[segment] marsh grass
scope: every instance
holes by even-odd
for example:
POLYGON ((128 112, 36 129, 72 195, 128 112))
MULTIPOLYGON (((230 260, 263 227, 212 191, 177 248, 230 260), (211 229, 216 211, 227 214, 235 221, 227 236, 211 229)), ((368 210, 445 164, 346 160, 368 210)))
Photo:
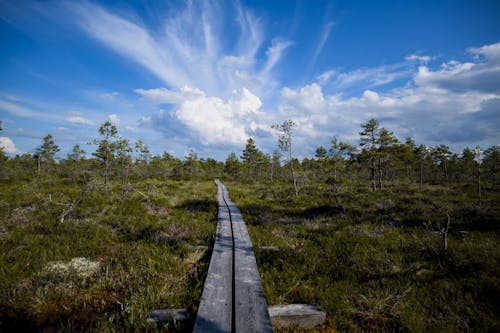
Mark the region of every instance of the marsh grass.
POLYGON ((0 331, 84 331, 107 332, 138 331, 177 331, 187 327, 156 326, 145 321, 150 310, 165 308, 187 308, 195 313, 200 298, 209 258, 204 251, 196 250, 193 245, 209 245, 215 232, 217 211, 215 188, 212 182, 189 183, 178 181, 161 182, 153 180, 136 182, 124 199, 121 195, 121 187, 97 185, 87 194, 81 204, 68 215, 62 224, 58 220, 61 210, 81 193, 82 185, 62 180, 46 179, 14 184, 1 184, 0 199, 0 316, 0 331))
POLYGON ((286 184, 258 185, 242 185, 227 183, 228 188, 234 201, 241 209, 253 242, 268 304, 305 303, 317 304, 328 316, 326 331, 378 332, 382 331, 431 332, 500 331, 500 249, 500 223, 500 191, 492 186, 486 190, 480 207, 477 202, 473 187, 461 184, 425 186, 422 190, 408 185, 397 185, 382 191, 372 192, 364 187, 352 187, 343 191, 338 205, 333 205, 328 187, 318 184, 302 189, 299 198, 294 197, 292 188, 286 184), (446 221, 446 212, 451 213, 452 221, 448 238, 448 252, 444 252, 440 228, 446 221), (280 250, 263 248, 259 246, 276 247, 280 250))

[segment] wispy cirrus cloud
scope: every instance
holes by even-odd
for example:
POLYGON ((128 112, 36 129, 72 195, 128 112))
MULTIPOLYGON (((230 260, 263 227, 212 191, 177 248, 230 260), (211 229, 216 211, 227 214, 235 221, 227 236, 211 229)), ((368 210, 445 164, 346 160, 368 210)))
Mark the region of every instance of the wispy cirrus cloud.
POLYGON ((335 25, 335 23, 333 22, 327 22, 323 27, 317 44, 313 52, 310 62, 311 66, 315 64, 317 59, 324 47, 330 35, 332 29, 335 25))
POLYGON ((118 15, 102 6, 89 2, 67 2, 67 6, 76 18, 76 24, 91 37, 114 51, 141 66, 163 81, 167 87, 177 89, 184 86, 200 89, 213 96, 228 97, 234 89, 241 88, 247 83, 241 79, 244 73, 254 76, 263 84, 272 80, 269 73, 279 61, 285 49, 292 45, 290 41, 264 37, 262 21, 238 3, 224 5, 207 2, 187 2, 185 6, 171 11, 157 30, 143 24, 140 20, 118 15), (227 16, 233 14, 237 20, 223 20, 227 16), (235 29, 227 29, 227 24, 236 24, 235 29), (237 35, 228 36, 228 31, 238 31, 237 35))
POLYGON ((378 67, 362 68, 347 72, 332 71, 328 71, 318 76, 317 81, 322 85, 330 86, 330 89, 339 92, 346 92, 350 90, 373 88, 389 84, 401 79, 407 78, 409 81, 413 72, 413 66, 407 63, 400 63, 396 64, 384 65, 378 67))
POLYGON ((288 48, 293 45, 291 41, 264 35, 262 20, 237 2, 225 5, 208 2, 187 2, 184 7, 172 10, 158 29, 145 26, 140 20, 118 15, 101 6, 88 2, 67 4, 76 17, 77 25, 91 37, 122 56, 141 66, 163 81, 165 86, 150 89, 138 88, 134 91, 141 96, 142 101, 160 106, 166 105, 161 114, 144 116, 142 124, 151 124, 152 118, 157 120, 156 129, 168 133, 172 131, 173 121, 188 129, 202 145, 223 143, 241 145, 256 128, 261 127, 259 118, 262 101, 277 84, 273 73, 288 48), (228 36, 228 31, 237 31, 235 35, 228 36), (237 19, 224 20, 229 15, 237 19), (236 25, 228 29, 227 24, 236 25))
POLYGON ((84 125, 93 126, 94 124, 94 122, 82 116, 74 115, 73 116, 67 117, 66 120, 69 123, 80 125, 84 125))

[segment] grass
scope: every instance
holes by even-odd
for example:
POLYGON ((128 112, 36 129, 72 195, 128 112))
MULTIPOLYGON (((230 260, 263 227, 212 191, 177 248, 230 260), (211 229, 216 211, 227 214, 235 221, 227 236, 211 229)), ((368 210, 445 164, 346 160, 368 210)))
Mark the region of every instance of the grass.
POLYGON ((216 224, 216 189, 212 182, 189 183, 177 181, 161 182, 150 180, 138 182, 122 201, 120 187, 96 185, 85 197, 81 204, 60 224, 58 217, 63 209, 81 193, 81 185, 48 179, 20 184, 2 184, 0 215, 0 330, 39 330, 115 332, 128 331, 172 331, 175 327, 156 327, 145 322, 149 311, 162 308, 187 308, 195 313, 200 298, 208 263, 208 259, 204 251, 196 249, 195 245, 207 245, 212 241, 216 224), (87 273, 72 268, 71 264, 78 258, 95 266, 87 273))
MULTIPOLYGON (((377 332, 382 331, 425 332, 500 331, 500 293, 500 206, 500 189, 485 185, 480 205, 474 187, 466 184, 414 186, 396 184, 381 191, 373 192, 357 183, 341 189, 340 203, 334 205, 329 185, 311 181, 302 185, 297 199, 289 183, 245 184, 224 181, 234 202, 241 208, 253 242, 268 304, 314 303, 327 313, 327 331, 377 332), (448 213, 451 217, 447 253, 443 248, 442 230, 446 223, 448 213)), ((60 222, 61 213, 80 196, 85 184, 69 179, 43 178, 0 183, 0 331, 80 331, 103 332, 142 331, 189 331, 192 321, 185 327, 148 325, 146 318, 151 310, 165 308, 187 308, 195 314, 200 299, 210 254, 195 247, 213 242, 217 219, 216 189, 212 180, 196 182, 178 181, 136 180, 123 196, 120 184, 92 185, 79 205, 60 222)))
POLYGON ((472 188, 460 184, 448 187, 427 185, 422 191, 405 185, 372 193, 361 186, 342 193, 340 205, 333 205, 328 188, 318 184, 310 188, 303 188, 299 198, 295 198, 287 184, 261 185, 241 185, 233 183, 227 185, 233 199, 242 211, 255 247, 257 260, 267 300, 270 305, 292 303, 314 303, 327 313, 328 323, 325 330, 362 332, 371 331, 433 332, 500 331, 500 267, 499 232, 500 212, 497 204, 500 198, 499 190, 494 188, 486 190, 480 208, 472 188), (448 253, 444 253, 440 229, 445 225, 447 212, 451 213, 452 221, 448 239, 448 253), (260 246, 279 246, 279 250, 259 249, 260 246))

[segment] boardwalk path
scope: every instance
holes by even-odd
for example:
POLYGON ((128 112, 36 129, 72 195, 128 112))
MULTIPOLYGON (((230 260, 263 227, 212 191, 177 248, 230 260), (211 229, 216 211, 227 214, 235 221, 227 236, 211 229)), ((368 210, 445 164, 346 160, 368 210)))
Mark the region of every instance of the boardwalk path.
POLYGON ((220 181, 216 180, 218 188, 218 204, 219 208, 218 217, 217 233, 209 268, 193 332, 199 333, 206 332, 273 332, 272 326, 255 258, 251 241, 239 209, 230 199, 227 189, 220 181))

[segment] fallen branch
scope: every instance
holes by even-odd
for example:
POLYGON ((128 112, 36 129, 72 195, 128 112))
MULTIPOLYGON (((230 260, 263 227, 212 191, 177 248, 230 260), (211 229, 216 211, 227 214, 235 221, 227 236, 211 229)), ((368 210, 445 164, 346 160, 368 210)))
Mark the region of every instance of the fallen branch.
MULTIPOLYGON (((66 216, 72 212, 83 200, 85 196, 89 191, 90 193, 91 187, 89 186, 85 186, 77 199, 71 203, 67 204, 61 204, 68 206, 67 208, 62 211, 58 218, 59 222, 63 223, 66 216)), ((49 197, 50 199, 50 195, 49 193, 49 197)))

